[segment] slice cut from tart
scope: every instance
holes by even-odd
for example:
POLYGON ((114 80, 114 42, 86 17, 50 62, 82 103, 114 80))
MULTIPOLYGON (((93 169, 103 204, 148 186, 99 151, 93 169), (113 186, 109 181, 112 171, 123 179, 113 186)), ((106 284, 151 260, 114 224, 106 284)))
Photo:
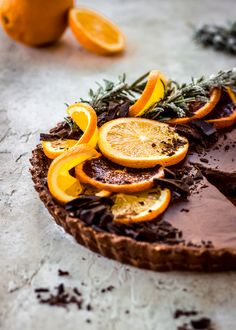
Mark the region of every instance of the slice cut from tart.
POLYGON ((106 190, 113 192, 131 193, 149 189, 154 185, 153 178, 159 178, 164 176, 164 170, 159 165, 151 169, 137 169, 125 167, 111 162, 103 156, 100 157, 88 160, 80 164, 75 167, 75 173, 77 178, 83 183, 89 184, 99 189, 106 190))

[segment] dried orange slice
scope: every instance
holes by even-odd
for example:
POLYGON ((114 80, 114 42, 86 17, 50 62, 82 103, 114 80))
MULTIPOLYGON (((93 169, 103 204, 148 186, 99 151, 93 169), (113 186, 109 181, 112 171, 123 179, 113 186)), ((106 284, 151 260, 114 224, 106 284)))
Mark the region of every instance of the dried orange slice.
POLYGON ((84 133, 83 133, 82 137, 78 140, 78 144, 88 144, 93 147, 96 147, 97 142, 98 138, 97 119, 97 116, 95 110, 89 105, 85 103, 75 103, 67 108, 67 112, 68 114, 75 122, 84 133))
POLYGON ((129 116, 134 117, 138 116, 142 116, 145 112, 148 109, 154 104, 159 101, 164 97, 166 85, 167 85, 167 80, 163 74, 160 71, 156 70, 152 70, 149 75, 147 83, 143 92, 140 97, 129 109, 129 116))
POLYGON ((73 33, 82 46, 88 50, 100 54, 113 54, 118 53, 124 50, 125 46, 125 38, 123 34, 117 26, 112 22, 100 14, 96 12, 86 8, 79 7, 70 10, 69 17, 69 25, 73 33))
POLYGON ((83 145, 78 145, 72 148, 68 151, 62 154, 53 160, 49 168, 48 173, 48 185, 50 193, 59 201, 63 203, 66 203, 74 199, 82 192, 82 188, 79 180, 74 177, 70 175, 69 171, 77 165, 82 162, 93 157, 97 157, 100 155, 95 149, 88 145, 82 144, 83 145))
POLYGON ((211 119, 210 119, 205 120, 209 123, 213 124, 213 126, 217 129, 221 129, 232 126, 232 125, 236 123, 236 96, 232 89, 228 86, 226 89, 228 95, 228 99, 225 102, 220 100, 218 104, 214 110, 209 115, 211 119))
POLYGON ((68 107, 67 111, 69 116, 74 120, 79 127, 84 133, 79 140, 68 139, 62 140, 61 139, 53 141, 42 141, 43 150, 45 154, 48 158, 53 159, 57 157, 74 146, 78 144, 88 144, 93 147, 96 147, 98 138, 97 120, 97 116, 95 111, 92 107, 85 103, 76 103, 68 107))
POLYGON ((112 212, 114 216, 114 221, 118 222, 127 223, 132 223, 136 222, 149 221, 155 219, 159 215, 165 211, 169 204, 171 199, 171 193, 169 189, 162 189, 158 187, 157 188, 141 192, 137 194, 117 194, 113 196, 114 204, 112 207, 112 212))
POLYGON ((95 111, 91 106, 86 103, 75 103, 68 107, 67 110, 68 115, 72 118, 79 127, 84 133, 81 137, 78 142, 78 144, 81 144, 86 143, 95 148, 97 144, 98 137, 97 120, 97 115, 95 111))
POLYGON ((177 134, 174 129, 167 124, 152 120, 141 118, 120 118, 108 122, 100 127, 98 144, 102 154, 113 162, 125 166, 135 168, 144 168, 153 167, 157 165, 168 166, 173 165, 181 161, 187 154, 189 144, 187 139, 177 134))
POLYGON ((42 145, 44 153, 48 158, 53 159, 60 155, 64 152, 67 151, 77 143, 78 143, 78 140, 68 139, 64 140, 58 139, 60 140, 50 141, 42 141, 42 145))
POLYGON ((134 169, 121 166, 111 162, 102 156, 95 159, 91 159, 84 162, 76 166, 75 170, 76 176, 80 181, 84 183, 89 184, 101 190, 105 190, 113 192, 117 192, 130 193, 137 192, 148 189, 153 187, 153 178, 159 178, 164 176, 164 170, 160 166, 150 169, 134 169))
POLYGON ((167 123, 172 124, 183 124, 187 123, 192 120, 197 118, 199 119, 204 117, 210 113, 214 108, 220 99, 221 94, 221 90, 216 88, 214 88, 211 93, 209 102, 203 105, 200 104, 200 108, 199 108, 195 111, 193 116, 189 117, 175 118, 168 120, 167 123))

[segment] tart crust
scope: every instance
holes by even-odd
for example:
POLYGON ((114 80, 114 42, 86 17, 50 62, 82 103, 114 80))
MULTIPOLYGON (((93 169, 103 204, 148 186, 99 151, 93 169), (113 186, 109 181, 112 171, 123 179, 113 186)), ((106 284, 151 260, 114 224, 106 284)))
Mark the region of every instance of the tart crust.
POLYGON ((71 217, 65 209, 53 199, 48 189, 46 180, 49 163, 43 152, 41 145, 38 145, 33 151, 32 157, 30 160, 32 166, 30 170, 36 191, 38 192, 40 198, 58 225, 62 226, 66 232, 74 236, 78 243, 85 246, 91 250, 104 256, 132 266, 158 271, 184 270, 193 271, 217 271, 236 270, 236 248, 199 247, 195 247, 180 245, 171 245, 145 242, 141 242, 125 236, 121 236, 107 232, 99 232, 88 226, 84 222, 79 219, 71 217))

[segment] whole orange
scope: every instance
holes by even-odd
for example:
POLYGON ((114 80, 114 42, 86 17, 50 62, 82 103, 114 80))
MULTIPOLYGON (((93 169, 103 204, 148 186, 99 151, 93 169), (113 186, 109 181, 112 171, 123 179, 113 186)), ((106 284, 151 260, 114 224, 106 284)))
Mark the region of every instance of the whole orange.
POLYGON ((0 18, 4 29, 10 37, 19 42, 33 46, 42 46, 57 41, 61 36, 65 30, 68 24, 68 10, 73 7, 73 0, 0 0, 0 18))

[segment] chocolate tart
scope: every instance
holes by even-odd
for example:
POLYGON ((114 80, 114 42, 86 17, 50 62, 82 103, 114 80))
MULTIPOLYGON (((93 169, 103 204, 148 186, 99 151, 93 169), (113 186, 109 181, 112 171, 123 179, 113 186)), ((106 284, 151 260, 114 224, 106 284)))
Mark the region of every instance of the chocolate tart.
MULTIPOLYGON (((80 213, 81 217, 76 215, 72 212, 73 208, 66 208, 58 203, 49 192, 47 185, 47 173, 50 161, 44 154, 40 144, 33 151, 33 155, 30 161, 32 165, 30 169, 35 186, 40 198, 58 225, 62 226, 66 232, 74 236, 77 242, 102 255, 133 266, 159 271, 181 270, 198 271, 215 271, 236 270, 236 208, 230 200, 234 200, 236 189, 236 128, 220 133, 216 140, 208 146, 193 148, 185 160, 176 167, 170 168, 171 172, 181 173, 183 180, 185 175, 190 191, 189 199, 181 198, 173 201, 167 210, 158 221, 153 221, 130 225, 114 224, 108 214, 104 213, 105 208, 99 205, 99 201, 95 200, 95 204, 99 206, 99 217, 87 218, 80 213)), ((62 132, 67 136, 68 130, 65 121, 51 131, 52 135, 62 132)), ((191 127, 187 125, 184 130, 188 131, 191 127)), ((193 138, 197 136, 191 133, 193 138)))

